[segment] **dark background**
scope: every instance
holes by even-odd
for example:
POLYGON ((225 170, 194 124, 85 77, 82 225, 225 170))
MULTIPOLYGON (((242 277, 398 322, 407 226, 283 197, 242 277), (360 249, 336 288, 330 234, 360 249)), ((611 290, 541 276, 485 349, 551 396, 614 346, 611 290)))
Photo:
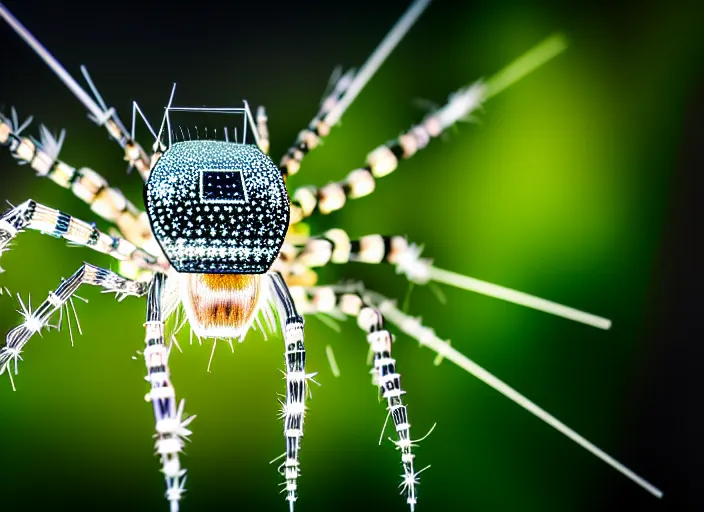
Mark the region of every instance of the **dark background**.
MULTIPOLYGON (((570 3, 501 1, 493 3, 435 1, 363 92, 322 147, 310 155, 291 185, 324 184, 363 164, 364 154, 424 117, 412 100, 421 97, 440 104, 452 90, 495 72, 555 30, 565 34, 571 45, 565 53, 488 102, 474 124, 464 124, 444 143, 437 141, 378 184, 377 192, 311 224, 314 232, 341 225, 355 237, 373 232, 405 234, 421 244, 438 265, 612 318, 614 328, 605 332, 468 292, 445 288, 449 304, 441 305, 429 290, 415 290, 410 309, 456 347, 666 492, 660 501, 449 362, 433 367, 433 354, 400 335, 395 347, 416 438, 438 422, 435 432, 417 449, 418 468, 433 464, 421 477, 419 510, 453 509, 491 511, 702 510, 702 442, 701 220, 704 18, 695 2, 570 3)), ((84 4, 10 1, 4 3, 78 79, 80 64, 86 64, 102 94, 129 126, 131 101, 136 99, 155 126, 174 82, 178 83, 176 105, 267 105, 275 162, 314 113, 332 68, 359 66, 405 9, 407 2, 244 4, 133 2, 84 4)), ((95 290, 82 291, 89 304, 77 303, 84 333, 71 349, 66 333, 49 332, 29 343, 14 394, 5 375, 0 391, 0 510, 21 512, 39 510, 168 510, 152 447, 153 418, 146 402, 143 363, 129 359, 143 344, 143 302, 131 298, 120 305, 95 290)), ((286 510, 275 468, 266 464, 283 450, 275 394, 282 391, 280 341, 253 334, 233 351, 219 345, 211 373, 205 372, 211 346, 187 346, 171 359, 175 388, 197 418, 183 464, 190 470, 183 510, 286 510)), ((404 500, 396 495, 401 465, 391 444, 376 445, 385 414, 368 380, 363 335, 348 321, 338 334, 314 318, 308 320, 309 369, 320 372, 307 418, 298 510, 405 510, 404 500), (323 347, 333 344, 343 374, 336 380, 328 369, 323 347)), ((83 107, 6 25, 0 23, 0 44, 5 63, 0 80, 0 103, 68 135, 60 157, 72 165, 93 167, 138 203, 142 189, 137 175, 126 175, 119 148, 86 119, 83 107)), ((37 303, 84 260, 115 268, 107 257, 28 232, 3 256, 0 283, 37 303)), ((30 197, 88 220, 94 219, 87 206, 50 182, 38 180, 28 167, 17 167, 6 152, 0 156, 0 193, 15 205, 30 197)), ((351 277, 401 300, 408 286, 392 269, 358 264, 322 271, 325 283, 351 277)), ((15 302, 0 295, 0 326, 5 332, 20 321, 15 302)), ((146 148, 151 142, 140 124, 137 133, 146 148)))

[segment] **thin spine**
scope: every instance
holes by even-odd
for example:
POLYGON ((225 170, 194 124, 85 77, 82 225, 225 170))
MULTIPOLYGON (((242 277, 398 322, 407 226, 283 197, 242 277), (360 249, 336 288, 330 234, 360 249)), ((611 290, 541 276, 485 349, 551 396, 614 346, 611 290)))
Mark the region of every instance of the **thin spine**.
POLYGON ((427 115, 422 121, 391 141, 377 147, 367 155, 365 166, 351 171, 343 181, 331 182, 322 187, 304 186, 295 190, 292 195, 290 223, 294 224, 316 213, 328 214, 344 207, 348 199, 364 197, 375 191, 377 179, 388 175, 397 169, 400 160, 410 158, 419 151, 427 147, 431 140, 440 136, 459 121, 466 120, 489 99, 524 77, 561 53, 566 47, 565 39, 559 35, 553 35, 543 41, 485 82, 478 81, 456 91, 450 95, 446 104, 427 115))
POLYGON ((145 379, 150 385, 150 391, 145 399, 152 402, 156 425, 156 435, 155 450, 160 459, 166 483, 166 497, 170 504, 170 512, 178 512, 179 504, 185 490, 186 470, 181 467, 179 456, 191 432, 188 428, 195 416, 184 418, 184 408, 185 404, 183 400, 177 405, 174 387, 172 386, 168 362, 169 350, 164 342, 164 313, 162 305, 162 297, 166 276, 157 273, 149 286, 145 327, 145 349, 143 354, 147 371, 145 379))
POLYGON ((19 164, 28 164, 41 177, 46 177, 63 188, 68 189, 77 197, 90 206, 91 210, 102 218, 116 225, 120 232, 127 240, 156 254, 161 252, 150 231, 149 223, 146 214, 129 201, 120 190, 110 187, 106 179, 88 167, 75 168, 62 161, 58 157, 65 135, 65 130, 56 138, 44 125, 40 126, 40 140, 22 135, 22 128, 27 125, 19 126, 14 109, 11 118, 0 115, 0 145, 5 145, 19 164))
POLYGON ((430 0, 415 0, 390 31, 356 74, 353 80, 347 88, 341 100, 325 115, 324 122, 330 126, 336 125, 346 110, 390 54, 403 38, 430 3, 430 0))
POLYGON ((92 225, 57 210, 50 208, 30 199, 0 215, 0 254, 4 251, 9 243, 22 230, 29 229, 64 239, 75 245, 87 247, 121 261, 131 261, 143 269, 159 272, 165 272, 163 264, 154 256, 139 248, 130 242, 122 238, 105 234, 92 225))
MULTIPOLYGON (((88 284, 101 287, 112 292, 117 292, 133 296, 143 296, 146 292, 146 284, 125 279, 108 270, 85 263, 73 275, 63 281, 36 309, 32 309, 30 302, 25 303, 18 297, 24 322, 10 331, 6 337, 5 343, 0 350, 0 375, 7 369, 9 373, 14 372, 15 376, 18 371, 18 360, 22 360, 21 355, 23 349, 33 335, 41 332, 43 328, 49 327, 49 320, 57 312, 70 305, 72 298, 79 287, 84 284, 88 284), (14 367, 9 369, 10 363, 14 363, 14 367)), ((71 304, 74 315, 75 310, 71 304)))
POLYGON ((344 230, 337 228, 328 231, 321 236, 309 238, 297 257, 298 262, 308 268, 321 267, 330 263, 341 264, 352 261, 373 264, 389 263, 395 267, 396 273, 404 275, 411 283, 423 285, 433 282, 449 285, 541 311, 601 329, 610 329, 611 320, 519 291, 435 267, 430 259, 420 257, 422 247, 413 243, 409 243, 405 237, 371 234, 353 241, 344 230))

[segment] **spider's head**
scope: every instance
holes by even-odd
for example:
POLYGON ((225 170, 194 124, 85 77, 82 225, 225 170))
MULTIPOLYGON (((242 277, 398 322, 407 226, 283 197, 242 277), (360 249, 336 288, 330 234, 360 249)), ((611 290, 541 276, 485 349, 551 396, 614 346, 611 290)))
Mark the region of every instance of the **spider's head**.
POLYGON ((290 211, 285 184, 278 168, 256 145, 213 140, 193 140, 173 143, 161 156, 152 171, 145 187, 145 203, 154 234, 168 260, 177 272, 219 274, 261 274, 267 272, 277 257, 288 228, 290 211))

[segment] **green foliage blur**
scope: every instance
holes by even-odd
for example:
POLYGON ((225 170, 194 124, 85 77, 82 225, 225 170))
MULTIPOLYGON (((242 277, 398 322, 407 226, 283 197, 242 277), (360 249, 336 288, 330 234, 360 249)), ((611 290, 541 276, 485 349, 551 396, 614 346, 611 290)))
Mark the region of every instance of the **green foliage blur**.
MULTIPOLYGON (((311 224, 314 233, 340 225, 354 237, 372 233, 403 234, 422 244, 437 266, 524 291, 613 319, 613 329, 602 331, 497 300, 443 286, 445 305, 426 286, 413 289, 409 309, 458 349, 658 486, 669 479, 669 459, 658 450, 659 432, 641 421, 649 406, 650 375, 661 347, 645 337, 657 301, 653 285, 686 106, 701 83, 701 38, 696 6, 659 1, 612 7, 584 1, 571 4, 503 0, 498 2, 434 2, 320 147, 308 156, 291 187, 337 180, 364 163, 366 153, 423 118, 425 111, 413 103, 419 97, 440 105, 451 91, 494 73, 553 32, 563 32, 570 43, 566 52, 492 99, 469 123, 462 124, 377 183, 377 192, 311 224)), ((109 3, 88 11, 80 4, 5 3, 77 78, 84 63, 106 99, 129 125, 130 103, 136 99, 156 126, 173 82, 178 82, 176 104, 238 105, 242 98, 267 107, 275 162, 313 115, 334 66, 359 66, 407 6, 405 2, 356 2, 336 7, 313 5, 222 7, 202 3, 185 10, 171 3, 109 3)), ((144 301, 129 298, 120 304, 95 289, 83 289, 76 304, 83 332, 71 347, 67 332, 52 330, 30 340, 13 392, 5 374, 0 382, 0 511, 97 510, 165 511, 164 485, 153 450, 153 415, 146 401, 145 366, 136 352, 143 346, 144 301)), ((593 511, 621 504, 643 511, 658 505, 656 499, 545 424, 447 361, 434 367, 434 354, 399 334, 394 347, 414 435, 421 438, 437 421, 436 430, 417 448, 417 467, 433 466, 422 474, 418 510, 491 511, 593 511)), ((211 372, 206 372, 212 344, 190 345, 186 335, 170 360, 175 389, 197 419, 182 463, 190 471, 182 511, 286 510, 274 460, 284 449, 277 397, 284 389, 281 339, 251 333, 243 344, 217 346, 211 372)), ((352 320, 341 324, 339 334, 314 317, 307 319, 308 368, 319 373, 308 408, 297 510, 406 510, 399 489, 401 466, 388 429, 378 447, 385 412, 369 379, 365 337, 352 320), (333 346, 342 376, 335 379, 324 356, 326 344, 333 346)), ((136 173, 128 175, 119 148, 87 120, 81 105, 4 23, 0 24, 6 71, 0 81, 0 100, 53 129, 68 129, 61 158, 76 167, 91 166, 140 205, 141 183, 136 173)), ((24 233, 2 257, 0 284, 37 304, 84 261, 116 269, 110 258, 36 233, 24 233)), ((30 197, 106 228, 78 199, 14 163, 5 151, 0 157, 0 195, 15 205, 30 197)), ((409 285, 389 267, 353 264, 321 270, 321 283, 351 278, 401 301, 409 285)), ((1 295, 0 330, 6 332, 21 321, 15 299, 1 295)), ((146 148, 152 145, 145 126, 138 123, 137 134, 146 148)))

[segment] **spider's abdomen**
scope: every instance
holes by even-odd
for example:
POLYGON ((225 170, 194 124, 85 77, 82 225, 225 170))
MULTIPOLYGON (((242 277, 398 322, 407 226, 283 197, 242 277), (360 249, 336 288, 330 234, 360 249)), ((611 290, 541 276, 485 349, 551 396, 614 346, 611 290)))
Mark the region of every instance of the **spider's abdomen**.
POLYGON ((198 140, 175 143, 162 154, 151 173, 145 189, 145 201, 153 232, 169 261, 176 271, 182 273, 241 274, 262 274, 268 270, 276 258, 284 239, 289 223, 289 201, 284 183, 279 170, 271 160, 255 146, 222 141, 198 140))
POLYGON ((197 336, 209 338, 213 337, 232 338, 237 337, 246 332, 257 312, 260 286, 260 276, 249 274, 181 274, 181 299, 193 331, 197 336))

